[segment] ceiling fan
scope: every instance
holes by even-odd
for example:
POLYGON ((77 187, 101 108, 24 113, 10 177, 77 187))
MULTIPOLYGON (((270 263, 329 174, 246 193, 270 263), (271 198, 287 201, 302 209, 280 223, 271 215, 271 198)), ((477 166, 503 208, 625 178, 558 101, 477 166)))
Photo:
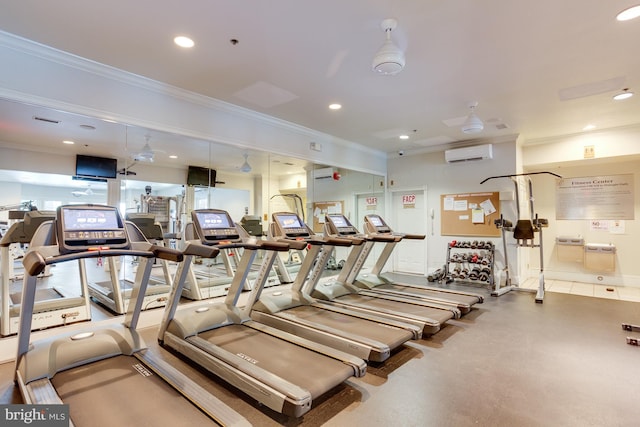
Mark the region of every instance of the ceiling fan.
POLYGON ((160 152, 160 150, 153 150, 150 145, 149 141, 150 139, 150 135, 145 135, 145 143, 141 150, 131 156, 134 161, 141 162, 146 162, 150 163, 154 161, 154 156, 156 152, 160 152))
POLYGON ((482 120, 476 115, 475 110, 478 106, 478 102, 470 102, 468 106, 470 111, 469 114, 463 124, 462 123, 461 131, 466 134, 472 134, 482 132, 484 128, 484 124, 482 120))
POLYGON ((91 196, 96 195, 103 195, 103 193, 96 193, 92 190, 90 186, 84 190, 80 190, 72 191, 71 194, 75 197, 91 196))

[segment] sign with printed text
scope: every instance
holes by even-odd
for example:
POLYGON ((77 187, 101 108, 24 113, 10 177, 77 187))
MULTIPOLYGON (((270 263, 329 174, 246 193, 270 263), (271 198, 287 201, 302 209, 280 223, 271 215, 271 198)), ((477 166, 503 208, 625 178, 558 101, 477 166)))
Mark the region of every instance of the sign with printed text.
POLYGON ((415 194, 407 194, 402 196, 402 200, 403 208, 415 208, 415 204, 416 198, 415 194))
POLYGON ((634 174, 622 174, 620 175, 581 177, 558 179, 556 186, 556 220, 633 220, 635 211, 634 188, 634 174))
POLYGON ((28 426, 35 427, 39 426, 46 427, 69 427, 69 405, 65 404, 58 405, 36 404, 9 404, 7 405, 0 405, 0 425, 5 426, 28 426))
POLYGON ((376 197, 368 197, 365 199, 365 203, 367 207, 370 206, 377 206, 378 202, 378 198, 376 197))

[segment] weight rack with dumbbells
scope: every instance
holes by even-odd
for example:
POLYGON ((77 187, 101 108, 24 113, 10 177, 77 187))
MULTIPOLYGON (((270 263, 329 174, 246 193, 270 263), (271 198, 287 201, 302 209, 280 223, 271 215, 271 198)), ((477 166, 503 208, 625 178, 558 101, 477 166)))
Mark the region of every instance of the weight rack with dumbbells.
POLYGON ((448 282, 456 281, 478 283, 492 289, 494 285, 494 273, 493 269, 495 248, 493 243, 489 241, 458 241, 454 240, 449 243, 447 247, 447 254, 446 263, 444 267, 444 279, 448 282))

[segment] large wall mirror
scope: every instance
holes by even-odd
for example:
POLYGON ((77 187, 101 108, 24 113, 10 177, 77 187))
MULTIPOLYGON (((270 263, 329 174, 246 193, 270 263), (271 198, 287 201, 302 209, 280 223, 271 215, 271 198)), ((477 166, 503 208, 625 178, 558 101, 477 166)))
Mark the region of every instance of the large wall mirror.
MULTIPOLYGON (((234 221, 242 223, 252 235, 266 235, 273 212, 296 212, 316 233, 323 233, 324 214, 336 212, 344 214, 361 231, 366 213, 385 213, 385 177, 345 169, 248 148, 229 145, 65 112, 7 100, 0 100, 0 153, 0 233, 4 234, 21 216, 14 212, 31 210, 54 211, 59 205, 84 203, 116 205, 123 216, 133 217, 137 214, 152 214, 155 222, 161 225, 165 238, 163 244, 179 245, 193 209, 213 208, 227 210, 234 221), (95 180, 75 179, 78 155, 92 157, 115 159, 116 177, 95 180)), ((9 252, 12 270, 5 273, 10 294, 18 295, 21 286, 20 257, 25 244, 9 252)), ((117 267, 123 276, 132 273, 132 268, 124 261, 117 267)), ((335 255, 336 262, 346 259, 346 249, 341 248, 335 255)), ((206 265, 212 278, 220 260, 206 265)), ((113 315, 109 311, 100 309, 101 316, 113 315)), ((110 269, 109 265, 98 265, 102 269, 110 269)))

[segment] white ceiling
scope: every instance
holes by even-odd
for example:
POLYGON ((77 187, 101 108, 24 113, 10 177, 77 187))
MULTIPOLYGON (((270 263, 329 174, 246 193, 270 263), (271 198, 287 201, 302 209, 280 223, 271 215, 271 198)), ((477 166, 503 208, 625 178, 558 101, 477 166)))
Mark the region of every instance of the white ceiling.
POLYGON ((565 0, 511 1, 433 0, 328 0, 317 2, 295 0, 247 1, 198 0, 175 2, 112 0, 107 2, 20 0, 0 0, 0 29, 91 60, 235 104, 390 153, 470 138, 457 127, 445 124, 466 115, 469 102, 478 101, 477 113, 485 122, 485 130, 473 138, 520 134, 527 144, 555 136, 579 133, 587 123, 602 129, 640 123, 640 57, 636 43, 640 40, 640 21, 616 22, 616 13, 640 0, 604 1, 565 0), (396 76, 380 76, 371 71, 371 60, 385 38, 380 22, 391 16, 399 21, 391 36, 406 52, 406 68, 396 76), (197 45, 191 50, 178 49, 171 40, 177 35, 190 35, 197 45), (637 92, 636 97, 620 102, 611 101, 612 94, 626 87, 637 92), (331 111, 326 107, 335 101, 344 105, 341 111, 331 111), (398 141, 399 133, 410 133, 410 141, 398 141))

